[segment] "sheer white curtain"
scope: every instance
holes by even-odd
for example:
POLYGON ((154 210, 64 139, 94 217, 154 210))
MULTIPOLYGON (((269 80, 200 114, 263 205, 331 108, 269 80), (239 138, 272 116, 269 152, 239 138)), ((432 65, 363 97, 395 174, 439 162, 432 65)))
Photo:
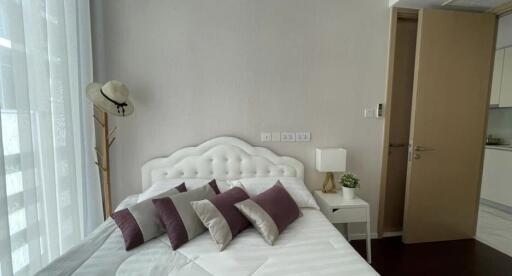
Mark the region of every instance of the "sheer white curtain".
POLYGON ((0 132, 0 237, 0 276, 13 275, 30 275, 77 243, 93 228, 102 221, 98 173, 94 166, 92 112, 92 105, 86 100, 84 89, 92 77, 89 1, 77 0, 0 0, 0 132))

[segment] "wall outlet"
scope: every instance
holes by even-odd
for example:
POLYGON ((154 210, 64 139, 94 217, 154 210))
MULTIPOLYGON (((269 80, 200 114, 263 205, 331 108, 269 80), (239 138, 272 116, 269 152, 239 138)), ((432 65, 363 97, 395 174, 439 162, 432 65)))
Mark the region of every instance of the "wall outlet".
POLYGON ((279 132, 272 132, 271 135, 272 136, 271 141, 274 142, 280 142, 281 140, 281 133, 279 132))
POLYGON ((272 141, 272 133, 268 132, 261 132, 260 137, 261 135, 261 141, 264 142, 268 142, 272 141))
POLYGON ((281 132, 281 142, 295 142, 296 140, 295 133, 293 132, 281 132))
POLYGON ((297 132, 295 133, 296 141, 299 142, 309 142, 311 139, 311 133, 309 132, 297 132))

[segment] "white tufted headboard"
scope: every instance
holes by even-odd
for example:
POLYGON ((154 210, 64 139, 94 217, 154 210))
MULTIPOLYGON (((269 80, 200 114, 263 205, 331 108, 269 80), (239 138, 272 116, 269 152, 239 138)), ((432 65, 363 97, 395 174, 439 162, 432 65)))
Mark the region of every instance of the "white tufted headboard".
POLYGON ((167 157, 152 159, 145 163, 142 167, 142 187, 144 191, 151 186, 154 182, 165 179, 188 178, 214 178, 220 180, 230 180, 255 177, 259 177, 274 176, 279 177, 284 176, 304 179, 304 165, 299 161, 290 157, 282 157, 278 156, 266 148, 260 147, 254 147, 247 143, 237 138, 231 137, 218 137, 205 142, 195 147, 188 147, 179 150, 167 157))

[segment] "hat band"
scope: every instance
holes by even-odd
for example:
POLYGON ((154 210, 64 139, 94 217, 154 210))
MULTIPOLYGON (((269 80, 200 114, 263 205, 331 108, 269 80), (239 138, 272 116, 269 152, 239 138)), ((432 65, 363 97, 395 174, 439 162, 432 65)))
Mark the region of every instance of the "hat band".
POLYGON ((100 87, 100 92, 107 100, 116 105, 117 111, 118 113, 122 113, 122 116, 125 116, 125 107, 129 105, 126 104, 126 102, 120 103, 110 98, 105 94, 101 88, 100 87))

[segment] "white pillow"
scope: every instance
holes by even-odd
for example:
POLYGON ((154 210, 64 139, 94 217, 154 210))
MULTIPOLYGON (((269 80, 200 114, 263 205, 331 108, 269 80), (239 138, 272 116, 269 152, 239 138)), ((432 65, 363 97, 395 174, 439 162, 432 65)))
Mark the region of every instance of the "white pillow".
POLYGON ((135 195, 131 195, 122 200, 115 209, 114 212, 118 211, 122 209, 128 208, 138 203, 138 200, 139 194, 133 194, 135 195))
MULTIPOLYGON (((183 183, 184 183, 188 191, 201 187, 211 181, 213 179, 202 179, 198 178, 196 179, 168 179, 162 180, 155 182, 147 189, 139 195, 137 202, 141 202, 142 201, 169 190, 183 183)), ((230 185, 226 181, 216 180, 218 187, 221 193, 230 188, 230 185)))
POLYGON ((262 177, 258 178, 248 178, 230 181, 231 186, 242 186, 246 191, 250 197, 256 196, 260 193, 265 191, 275 185, 278 180, 282 183, 284 187, 291 196, 295 201, 299 207, 304 208, 312 208, 319 209, 319 208, 315 200, 303 181, 303 180, 297 178, 291 177, 262 177))

